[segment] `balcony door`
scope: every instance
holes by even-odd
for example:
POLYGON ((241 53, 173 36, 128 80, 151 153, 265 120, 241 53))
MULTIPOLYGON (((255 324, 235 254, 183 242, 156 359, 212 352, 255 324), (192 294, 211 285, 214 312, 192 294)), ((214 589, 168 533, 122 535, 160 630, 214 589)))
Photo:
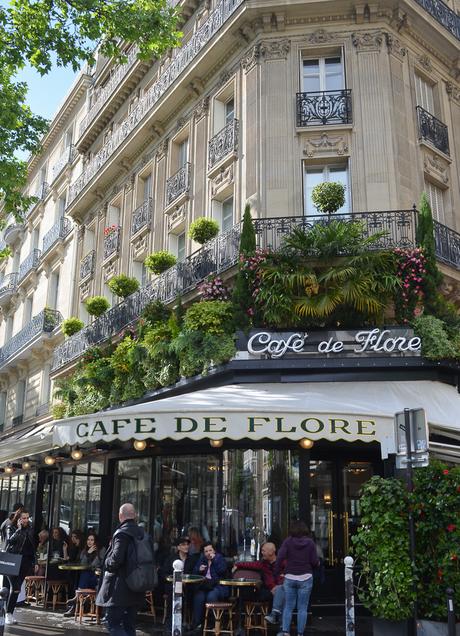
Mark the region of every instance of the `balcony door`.
POLYGON ((343 62, 340 56, 326 57, 310 59, 303 59, 302 76, 302 92, 332 91, 339 91, 345 88, 343 62))
POLYGON ((314 205, 312 199, 312 192, 314 187, 324 182, 338 182, 345 186, 345 204, 338 210, 336 214, 349 214, 351 211, 351 199, 350 194, 348 165, 344 163, 339 164, 332 164, 315 166, 305 165, 304 172, 304 216, 317 216, 321 214, 314 205))

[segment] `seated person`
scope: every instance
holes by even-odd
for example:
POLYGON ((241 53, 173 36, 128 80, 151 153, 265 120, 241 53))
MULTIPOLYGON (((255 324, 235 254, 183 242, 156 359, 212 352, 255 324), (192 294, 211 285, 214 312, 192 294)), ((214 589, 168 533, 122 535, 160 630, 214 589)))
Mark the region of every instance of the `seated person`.
POLYGON ((200 557, 194 568, 194 574, 201 574, 205 579, 194 592, 193 607, 193 628, 198 630, 203 622, 205 606, 206 603, 221 601, 225 600, 230 595, 230 588, 225 586, 219 585, 219 580, 227 576, 227 563, 224 557, 215 551, 212 543, 205 543, 203 547, 203 553, 200 557))
POLYGON ((36 576, 45 576, 47 557, 48 559, 49 532, 45 529, 40 531, 38 535, 38 539, 39 539, 36 551, 36 563, 34 567, 34 572, 36 576))
MULTIPOLYGON (((98 578, 95 572, 97 568, 101 567, 103 560, 103 550, 99 547, 97 534, 93 533, 89 533, 87 538, 85 547, 81 553, 80 562, 83 565, 88 565, 88 569, 81 572, 78 583, 77 589, 92 589, 96 590, 98 585, 98 578)), ((63 616, 73 616, 75 612, 76 600, 76 596, 68 601, 69 608, 63 616)))
POLYGON ((70 536, 70 540, 68 546, 68 557, 70 562, 73 563, 79 562, 82 550, 83 550, 85 545, 85 541, 83 533, 81 530, 76 529, 71 532, 70 536))
POLYGON ((55 561, 62 560, 68 560, 68 549, 67 536, 64 530, 60 527, 53 527, 51 533, 51 539, 50 543, 51 555, 51 559, 55 561))
POLYGON ((261 551, 262 558, 260 561, 244 562, 237 562, 235 565, 236 569, 256 570, 262 575, 263 585, 257 593, 257 600, 268 602, 272 602, 272 608, 271 613, 266 616, 265 620, 272 624, 277 624, 280 620, 282 614, 284 603, 284 595, 283 580, 282 576, 275 576, 274 569, 276 561, 276 547, 274 543, 269 542, 262 544, 261 551))
MULTIPOLYGON (((192 574, 195 566, 200 556, 199 554, 189 554, 190 544, 190 539, 186 536, 182 536, 175 540, 175 552, 167 557, 160 569, 159 575, 165 582, 167 577, 173 575, 173 562, 179 559, 182 560, 184 565, 183 572, 185 574, 192 574)), ((189 585, 183 585, 183 592, 184 606, 186 605, 191 606, 192 600, 192 591, 189 585)), ((169 601, 168 606, 171 607, 172 593, 172 585, 167 583, 165 587, 165 591, 169 597, 169 601)))

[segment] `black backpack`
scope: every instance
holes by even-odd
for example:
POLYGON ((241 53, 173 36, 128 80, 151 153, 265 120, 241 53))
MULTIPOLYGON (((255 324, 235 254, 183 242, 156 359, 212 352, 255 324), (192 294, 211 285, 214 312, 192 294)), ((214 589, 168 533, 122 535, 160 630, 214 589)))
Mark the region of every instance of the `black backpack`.
POLYGON ((155 585, 154 551, 151 537, 145 532, 136 537, 129 533, 119 530, 122 533, 128 536, 131 540, 127 555, 126 573, 125 580, 127 586, 132 592, 141 593, 153 590, 155 585))

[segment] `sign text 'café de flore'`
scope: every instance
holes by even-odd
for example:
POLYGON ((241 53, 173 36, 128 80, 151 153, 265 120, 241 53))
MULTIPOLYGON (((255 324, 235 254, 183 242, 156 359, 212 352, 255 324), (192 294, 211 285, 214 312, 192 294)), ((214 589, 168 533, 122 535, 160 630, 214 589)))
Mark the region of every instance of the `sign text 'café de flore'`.
MULTIPOLYGON (((419 382, 371 381, 349 382, 255 382, 215 386, 174 396, 55 422, 54 443, 56 447, 91 444, 101 441, 148 439, 154 442, 162 440, 245 439, 300 440, 304 438, 369 442, 380 442, 383 457, 394 448, 393 417, 404 401, 422 406, 417 397, 429 394, 429 386, 420 389, 419 382)), ((410 329, 397 327, 389 329, 372 328, 356 331, 269 332, 260 330, 238 335, 235 360, 251 365, 251 361, 272 360, 274 364, 282 358, 320 358, 407 357, 420 356, 421 342, 410 329)))

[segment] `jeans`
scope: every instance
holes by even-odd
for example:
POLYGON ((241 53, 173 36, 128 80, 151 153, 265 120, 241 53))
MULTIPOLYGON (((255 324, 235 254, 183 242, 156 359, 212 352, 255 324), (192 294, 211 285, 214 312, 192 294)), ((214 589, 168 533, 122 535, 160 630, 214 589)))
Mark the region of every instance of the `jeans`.
POLYGON ((194 595, 193 602, 193 628, 203 623, 205 608, 205 604, 225 600, 229 595, 229 589, 223 586, 218 585, 211 590, 197 590, 194 595))
POLYGON ((313 576, 304 581, 298 581, 285 578, 283 584, 285 595, 285 602, 282 619, 282 630, 286 633, 290 633, 290 628, 293 611, 297 604, 297 634, 302 635, 306 627, 309 599, 311 594, 313 583, 313 576))
POLYGON ((135 624, 137 611, 137 607, 107 607, 105 613, 107 620, 109 634, 112 636, 136 636, 136 631, 135 624))
POLYGON ((273 596, 272 611, 276 611, 282 614, 285 601, 285 593, 283 585, 278 585, 273 596))

